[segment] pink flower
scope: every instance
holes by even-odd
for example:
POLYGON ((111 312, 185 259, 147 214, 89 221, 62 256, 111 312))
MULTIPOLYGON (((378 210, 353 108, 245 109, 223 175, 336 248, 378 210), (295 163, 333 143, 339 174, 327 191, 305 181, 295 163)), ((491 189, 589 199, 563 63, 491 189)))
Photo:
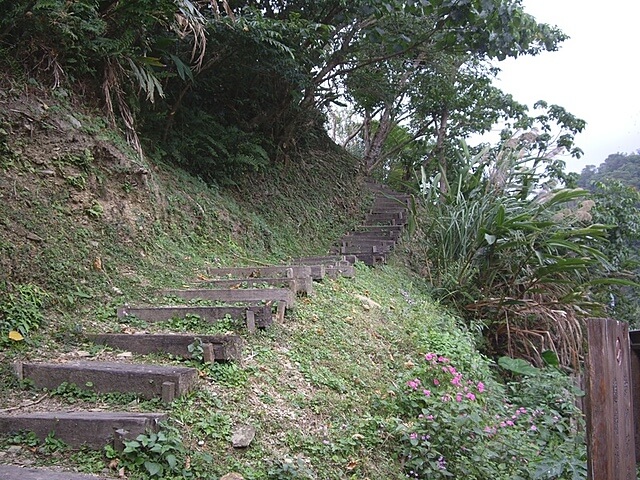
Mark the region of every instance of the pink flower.
POLYGON ((421 382, 420 381, 417 377, 416 379, 408 381, 407 384, 411 389, 416 390, 417 390, 421 382))
POLYGON ((514 424, 514 422, 510 420, 507 420, 506 423, 506 425, 511 426, 515 425, 514 424))
POLYGON ((485 386, 482 382, 478 382, 477 387, 479 393, 483 393, 485 390, 485 386))
POLYGON ((438 386, 440 383, 440 381, 436 378, 435 377, 433 381, 434 385, 438 386))
POLYGON ((460 385, 461 380, 461 376, 459 375, 457 376, 456 376, 451 380, 451 384, 458 386, 460 385))
POLYGON ((456 396, 456 400, 457 402, 461 402, 463 397, 462 398, 462 394, 458 393, 456 396))
POLYGON ((530 428, 530 430, 534 431, 538 430, 537 429, 536 425, 534 425, 532 424, 530 428))
POLYGON ((427 353, 425 356, 425 360, 430 361, 437 357, 436 356, 434 353, 427 353))
POLYGON ((424 389, 423 392, 424 395, 428 397, 432 394, 431 393, 430 390, 424 389))
POLYGON ((467 398, 472 401, 474 401, 476 398, 474 394, 470 392, 466 394, 466 398, 467 398))
POLYGON ((443 356, 440 356, 438 359, 439 362, 444 363, 448 363, 449 361, 449 359, 443 356))

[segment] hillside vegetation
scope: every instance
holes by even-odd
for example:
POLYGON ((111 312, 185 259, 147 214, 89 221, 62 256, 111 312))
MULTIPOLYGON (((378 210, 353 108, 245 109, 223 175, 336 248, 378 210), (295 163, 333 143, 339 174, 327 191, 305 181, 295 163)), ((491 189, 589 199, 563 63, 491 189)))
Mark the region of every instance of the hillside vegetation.
POLYGON ((584 355, 584 317, 615 312, 634 276, 614 254, 612 211, 576 185, 557 152, 581 155, 573 140, 586 124, 559 106, 538 102, 533 113, 494 86, 494 60, 555 50, 566 37, 558 28, 537 22, 517 1, 487 0, 427 2, 374 1, 215 1, 167 0, 147 2, 37 0, 0 3, 0 63, 6 72, 0 79, 0 333, 3 411, 165 411, 169 416, 160 433, 143 435, 120 451, 109 445, 99 451, 70 449, 52 434, 43 441, 26 431, 1 438, 0 462, 91 472, 111 478, 294 479, 578 479, 587 477, 584 427, 571 374, 579 375, 584 355), (253 335, 231 320, 204 326, 195 316, 151 324, 132 317, 119 320, 115 309, 125 304, 179 302, 160 293, 162 289, 189 286, 208 278, 208 267, 280 264, 294 257, 325 254, 339 237, 360 223, 373 199, 366 186, 371 178, 411 194, 409 227, 386 265, 369 268, 357 262, 355 278, 325 279, 280 322, 253 335), (198 389, 166 405, 127 394, 99 394, 71 383, 43 392, 12 374, 14 361, 89 359, 141 363, 142 357, 87 343, 85 332, 150 332, 233 333, 243 336, 242 362, 207 363, 195 341, 189 361, 158 354, 144 360, 198 368, 198 389), (499 145, 468 147, 462 139, 487 131, 501 118, 508 123, 499 145), (238 427, 249 424, 257 433, 249 448, 234 448, 230 440, 238 427))

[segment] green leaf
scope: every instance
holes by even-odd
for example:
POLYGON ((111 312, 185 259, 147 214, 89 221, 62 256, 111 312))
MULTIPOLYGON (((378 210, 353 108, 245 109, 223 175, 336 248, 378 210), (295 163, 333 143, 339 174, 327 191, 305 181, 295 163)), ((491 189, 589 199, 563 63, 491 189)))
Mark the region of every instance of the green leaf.
POLYGON ((162 473, 163 469, 162 465, 156 462, 146 461, 145 460, 144 465, 145 467, 151 476, 154 476, 159 475, 162 473))
POLYGON ((177 458, 172 454, 168 454, 165 459, 167 462, 171 470, 175 470, 177 463, 177 458))
POLYGON ((550 350, 545 350, 547 351, 542 352, 541 356, 545 363, 549 366, 551 366, 558 367, 560 363, 558 357, 556 353, 550 350))
POLYGON ((505 356, 498 358, 498 364, 503 368, 517 374, 531 376, 537 375, 539 373, 539 369, 533 366, 529 363, 522 359, 513 358, 505 356))

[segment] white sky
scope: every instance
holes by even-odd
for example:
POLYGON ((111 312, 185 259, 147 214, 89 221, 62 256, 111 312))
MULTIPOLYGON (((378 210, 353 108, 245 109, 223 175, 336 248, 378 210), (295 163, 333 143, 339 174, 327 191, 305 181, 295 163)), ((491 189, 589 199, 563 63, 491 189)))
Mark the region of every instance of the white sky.
POLYGON ((524 56, 514 60, 507 60, 498 64, 501 69, 496 86, 513 95, 516 100, 531 107, 540 98, 551 104, 558 104, 588 123, 586 129, 576 137, 576 144, 586 152, 580 160, 566 158, 568 171, 580 172, 585 165, 599 165, 609 154, 618 152, 633 153, 640 148, 640 0, 610 0, 606 2, 591 0, 523 0, 524 9, 540 22, 556 25, 571 38, 562 43, 558 52, 546 52, 534 57, 524 56))

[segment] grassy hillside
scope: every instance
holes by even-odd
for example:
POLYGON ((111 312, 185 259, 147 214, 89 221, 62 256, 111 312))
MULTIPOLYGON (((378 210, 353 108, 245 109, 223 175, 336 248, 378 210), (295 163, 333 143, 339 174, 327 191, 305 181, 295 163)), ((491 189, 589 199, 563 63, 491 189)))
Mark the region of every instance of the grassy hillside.
MULTIPOLYGON (((561 471, 582 468, 572 464, 575 444, 549 434, 544 441, 532 437, 547 419, 533 424, 539 402, 556 405, 568 392, 553 374, 528 382, 526 389, 555 381, 559 389, 549 387, 533 392, 511 385, 515 397, 505 402, 506 388, 495 380, 493 365, 476 351, 473 333, 428 297, 425 282, 402 266, 402 247, 387 266, 372 269, 358 264, 355 279, 326 280, 315 285, 315 295, 300 300, 283 322, 252 336, 228 321, 205 327, 191 319, 152 324, 133 319, 121 324, 114 309, 125 302, 161 302, 158 289, 191 284, 206 275, 206 267, 275 263, 295 256, 324 253, 335 239, 358 223, 369 200, 353 160, 325 139, 282 166, 252 174, 233 186, 220 189, 180 170, 153 161, 136 159, 117 132, 108 129, 99 115, 66 99, 24 89, 3 91, 0 101, 0 260, 1 383, 0 408, 8 411, 23 404, 26 411, 81 410, 167 411, 170 417, 156 451, 134 444, 125 453, 72 451, 52 437, 41 443, 27 433, 0 440, 1 463, 51 466, 132 479, 151 478, 143 462, 162 465, 165 472, 152 478, 217 478, 234 471, 246 479, 366 479, 425 478, 429 469, 451 476, 455 462, 476 464, 475 478, 508 478, 524 467, 534 470, 545 457, 539 453, 548 447, 561 471), (81 358, 135 362, 143 359, 84 342, 83 332, 189 331, 202 334, 235 331, 245 338, 242 364, 205 364, 187 361, 201 371, 199 389, 167 406, 125 395, 95 395, 67 385, 45 393, 15 379, 10 368, 13 360, 71 360, 81 358), (438 352, 438 361, 451 363, 446 371, 469 379, 464 391, 469 404, 452 402, 432 410, 427 397, 413 398, 412 384, 431 375, 425 353, 438 352), (495 436, 485 422, 512 415, 512 400, 524 427, 495 436), (230 440, 235 427, 246 424, 256 427, 256 438, 248 449, 232 448, 230 440), (9 331, 18 329, 26 334, 22 340, 9 339, 9 331), (425 425, 435 414, 440 424, 425 425), (441 444, 430 438, 435 427, 441 444), (505 463, 507 456, 525 460, 505 463), (480 409, 467 416, 465 408, 480 409), (426 465, 412 466, 421 458, 426 465), (479 422, 470 428, 464 421, 479 422)), ((571 412, 555 408, 547 421, 563 432, 573 431, 571 412)), ((159 355, 150 359, 159 363, 186 363, 159 355)))

